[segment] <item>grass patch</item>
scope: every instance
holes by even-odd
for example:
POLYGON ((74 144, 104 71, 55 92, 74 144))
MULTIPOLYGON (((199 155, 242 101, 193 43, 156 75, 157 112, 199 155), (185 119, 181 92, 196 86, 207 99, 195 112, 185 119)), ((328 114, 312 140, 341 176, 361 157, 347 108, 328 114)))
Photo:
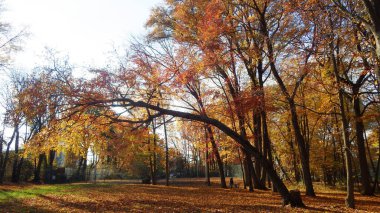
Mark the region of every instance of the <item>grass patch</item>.
POLYGON ((14 187, 0 187, 0 202, 5 202, 16 199, 21 199, 33 197, 50 194, 52 195, 57 194, 74 193, 78 193, 82 192, 82 189, 95 188, 106 188, 111 187, 111 184, 104 183, 96 184, 88 184, 85 183, 81 184, 70 184, 48 185, 36 185, 16 188, 14 187))

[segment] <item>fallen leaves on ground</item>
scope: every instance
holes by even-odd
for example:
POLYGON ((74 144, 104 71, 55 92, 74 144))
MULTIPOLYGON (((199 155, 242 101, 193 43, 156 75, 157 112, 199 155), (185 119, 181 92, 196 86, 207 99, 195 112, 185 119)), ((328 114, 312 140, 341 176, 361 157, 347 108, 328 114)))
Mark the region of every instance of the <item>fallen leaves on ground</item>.
MULTIPOLYGON (((204 185, 203 179, 178 179, 168 187, 161 184, 153 186, 127 182, 116 182, 101 184, 77 184, 73 188, 73 184, 55 185, 64 188, 59 193, 53 192, 45 194, 40 194, 36 193, 31 197, 16 199, 0 200, 0 206, 1 212, 324 212, 328 211, 335 212, 347 212, 352 210, 345 208, 344 203, 345 192, 339 191, 335 191, 317 192, 317 197, 309 197, 303 196, 303 200, 307 207, 305 209, 282 207, 281 199, 279 195, 268 190, 256 190, 251 193, 241 188, 237 189, 219 189, 215 178, 213 186, 209 187, 204 185)), ((380 212, 380 199, 378 196, 372 197, 367 197, 356 194, 356 211, 367 212, 380 212)), ((27 190, 33 187, 45 187, 28 185, 22 186, 6 186, 0 186, 0 193, 5 193, 6 190, 27 190)))

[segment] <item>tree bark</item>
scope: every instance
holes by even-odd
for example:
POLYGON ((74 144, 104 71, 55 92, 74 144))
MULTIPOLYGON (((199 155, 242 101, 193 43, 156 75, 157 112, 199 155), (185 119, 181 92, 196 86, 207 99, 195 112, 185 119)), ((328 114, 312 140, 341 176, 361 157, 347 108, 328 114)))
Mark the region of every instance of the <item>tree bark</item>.
POLYGON ((2 150, 3 144, 4 142, 7 146, 5 151, 5 155, 3 158, 3 151, 1 150, 0 169, 0 183, 3 183, 4 177, 5 176, 6 168, 9 158, 10 147, 11 145, 15 139, 15 137, 17 141, 18 139, 18 126, 16 125, 12 134, 10 141, 7 144, 1 137, 1 148, 2 150))
POLYGON ((304 179, 304 183, 306 188, 306 195, 311 196, 315 196, 315 193, 313 187, 310 170, 309 165, 310 165, 309 160, 309 153, 306 147, 305 141, 303 136, 302 136, 300 127, 299 127, 295 103, 293 99, 288 99, 288 101, 291 113, 291 119, 293 126, 297 143, 298 145, 299 153, 301 161, 302 170, 304 179))
POLYGON ((41 178, 40 176, 42 164, 45 160, 46 162, 46 157, 44 153, 43 154, 39 154, 37 165, 34 172, 34 177, 33 182, 35 183, 39 183, 41 182, 41 178))
POLYGON ((221 180, 221 187, 223 188, 227 188, 224 171, 223 162, 220 156, 217 145, 216 144, 212 129, 210 125, 207 125, 206 128, 208 132, 209 138, 210 136, 210 140, 212 147, 212 149, 218 165, 220 178, 221 180))
POLYGON ((207 186, 211 186, 210 177, 209 163, 210 159, 209 161, 208 143, 208 139, 209 139, 206 127, 205 128, 205 135, 206 139, 205 141, 206 145, 205 156, 205 170, 206 184, 207 186))
POLYGON ((19 176, 20 174, 18 173, 19 157, 19 133, 17 129, 17 134, 15 142, 15 158, 13 164, 12 172, 12 176, 11 181, 14 183, 18 183, 19 181, 19 176))
POLYGON ((364 125, 360 108, 360 103, 361 105, 360 99, 358 94, 359 92, 359 88, 355 87, 353 89, 353 104, 355 116, 355 129, 358 152, 359 163, 360 167, 360 176, 361 176, 360 180, 362 187, 362 191, 360 192, 364 195, 373 195, 370 183, 370 177, 365 147, 364 130, 364 125))
MULTIPOLYGON (((349 124, 347 118, 345 109, 344 96, 344 89, 340 84, 339 72, 338 68, 339 66, 334 53, 332 53, 331 56, 333 64, 335 78, 338 85, 339 105, 341 116, 342 122, 341 120, 342 125, 343 135, 343 140, 345 148, 344 149, 345 163, 346 173, 347 195, 345 201, 347 207, 351 208, 355 208, 354 191, 354 184, 352 168, 351 150, 351 146, 349 136, 349 124)), ((331 44, 331 49, 333 49, 333 44, 331 44)))
POLYGON ((167 133, 166 125, 165 114, 163 117, 164 132, 165 140, 165 166, 166 182, 166 186, 169 186, 169 156, 168 142, 167 133))

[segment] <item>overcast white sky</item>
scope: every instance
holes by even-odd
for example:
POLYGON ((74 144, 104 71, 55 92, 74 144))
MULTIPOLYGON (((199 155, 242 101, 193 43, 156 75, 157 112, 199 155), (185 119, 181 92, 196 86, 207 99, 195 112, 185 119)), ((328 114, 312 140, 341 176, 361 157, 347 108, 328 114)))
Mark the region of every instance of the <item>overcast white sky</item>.
POLYGON ((30 36, 25 40, 23 52, 16 54, 14 58, 14 63, 17 68, 30 69, 38 65, 42 54, 45 47, 50 47, 64 54, 69 55, 70 59, 74 64, 82 66, 104 66, 107 62, 107 54, 111 51, 113 46, 118 46, 127 44, 131 37, 141 35, 145 32, 144 25, 149 15, 151 8, 164 0, 2 0, 6 11, 1 14, 2 20, 10 23, 14 28, 19 29, 27 27, 30 36))

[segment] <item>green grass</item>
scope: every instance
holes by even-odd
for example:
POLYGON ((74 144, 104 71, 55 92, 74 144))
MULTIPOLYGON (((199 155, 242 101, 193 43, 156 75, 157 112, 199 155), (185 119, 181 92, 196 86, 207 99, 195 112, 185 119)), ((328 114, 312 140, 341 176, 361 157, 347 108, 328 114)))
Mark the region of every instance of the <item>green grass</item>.
POLYGON ((31 187, 11 189, 1 189, 0 187, 0 202, 4 202, 16 199, 22 199, 31 197, 35 197, 41 195, 52 194, 73 193, 80 192, 80 189, 87 188, 93 188, 95 187, 100 188, 109 187, 112 185, 110 184, 88 184, 82 183, 84 184, 71 184, 49 185, 36 185, 31 187))

